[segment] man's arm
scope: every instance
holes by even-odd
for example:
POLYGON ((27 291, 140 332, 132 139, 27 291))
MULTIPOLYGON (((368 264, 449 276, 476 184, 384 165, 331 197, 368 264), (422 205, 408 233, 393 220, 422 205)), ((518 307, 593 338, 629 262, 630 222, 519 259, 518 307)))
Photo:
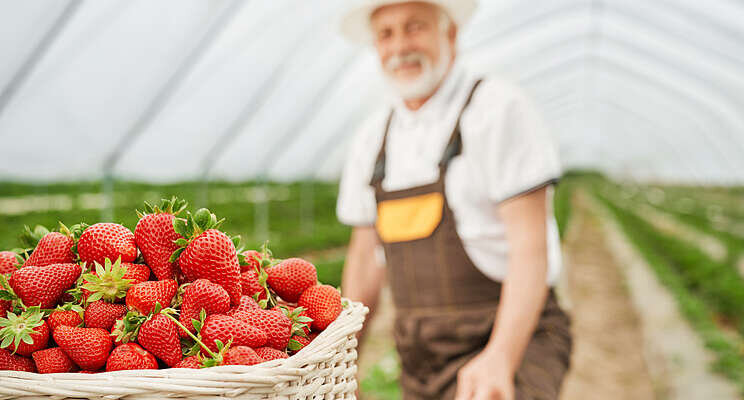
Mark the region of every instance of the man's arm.
MULTIPOLYGON (((353 227, 342 278, 342 294, 347 298, 364 303, 370 310, 368 321, 372 318, 385 277, 385 269, 377 262, 375 250, 380 243, 374 227, 353 227)), ((364 329, 359 334, 360 343, 363 335, 364 329)), ((370 325, 366 323, 365 327, 370 325)))
POLYGON ((491 337, 484 351, 461 369, 458 378, 457 400, 512 400, 514 395, 514 376, 521 362, 525 350, 532 336, 547 296, 547 219, 546 188, 542 188, 499 204, 498 211, 505 225, 509 251, 508 272, 503 284, 499 308, 491 337))

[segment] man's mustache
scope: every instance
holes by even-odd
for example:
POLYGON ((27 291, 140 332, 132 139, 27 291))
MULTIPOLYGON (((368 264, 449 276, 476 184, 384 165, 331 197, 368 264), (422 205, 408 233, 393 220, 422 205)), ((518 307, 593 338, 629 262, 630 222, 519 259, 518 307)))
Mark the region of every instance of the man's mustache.
POLYGON ((423 53, 419 52, 412 52, 405 54, 392 56, 385 64, 385 69, 390 72, 391 72, 398 68, 405 63, 418 63, 423 66, 428 60, 427 56, 423 53))

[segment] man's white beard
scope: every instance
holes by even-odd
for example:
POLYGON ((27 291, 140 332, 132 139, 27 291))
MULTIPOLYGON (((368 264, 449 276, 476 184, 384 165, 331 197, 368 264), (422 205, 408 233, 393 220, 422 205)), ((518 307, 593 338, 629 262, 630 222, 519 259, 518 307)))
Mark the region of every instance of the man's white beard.
POLYGON ((438 59, 436 63, 432 63, 431 59, 422 53, 418 52, 413 53, 402 56, 393 56, 384 66, 383 71, 386 79, 392 88, 405 100, 421 99, 433 93, 436 88, 442 81, 447 73, 451 58, 451 53, 449 44, 445 38, 441 42, 440 50, 438 59), (405 61, 419 61, 422 70, 419 76, 411 80, 402 80, 398 79, 394 76, 393 71, 398 65, 405 61))

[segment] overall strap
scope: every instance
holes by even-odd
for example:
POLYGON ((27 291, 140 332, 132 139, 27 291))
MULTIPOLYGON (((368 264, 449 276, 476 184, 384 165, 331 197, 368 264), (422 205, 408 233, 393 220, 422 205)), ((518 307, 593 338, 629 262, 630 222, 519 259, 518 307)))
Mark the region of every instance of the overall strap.
MULTIPOLYGON (((439 163, 440 173, 440 180, 445 175, 440 172, 445 172, 451 160, 460 154, 462 150, 462 142, 460 126, 462 116, 471 102, 477 88, 482 83, 482 79, 478 79, 473 86, 459 114, 449 142, 439 163)), ((385 127, 382 144, 379 150, 375 163, 370 185, 376 187, 381 184, 385 176, 386 158, 386 146, 394 111, 391 111, 387 120, 385 127)))
POLYGON ((459 114, 449 142, 439 163, 440 173, 440 179, 442 179, 449 164, 452 159, 461 154, 462 150, 461 120, 465 111, 471 102, 478 87, 482 83, 483 79, 478 79, 475 83, 470 92, 459 114))
POLYGON ((380 185, 385 176, 386 154, 385 150, 386 148, 387 140, 391 124, 393 117, 395 111, 391 110, 386 123, 384 130, 383 139, 382 144, 379 150, 375 163, 372 177, 370 183, 371 186, 375 186, 380 185))

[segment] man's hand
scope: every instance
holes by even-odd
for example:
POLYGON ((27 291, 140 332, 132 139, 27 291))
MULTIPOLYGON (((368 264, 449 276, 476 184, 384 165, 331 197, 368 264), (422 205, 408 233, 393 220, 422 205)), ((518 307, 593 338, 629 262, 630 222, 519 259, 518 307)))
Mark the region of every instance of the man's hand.
POLYGON ((502 353, 488 347, 458 371, 456 400, 514 400, 514 373, 507 358, 502 353))

